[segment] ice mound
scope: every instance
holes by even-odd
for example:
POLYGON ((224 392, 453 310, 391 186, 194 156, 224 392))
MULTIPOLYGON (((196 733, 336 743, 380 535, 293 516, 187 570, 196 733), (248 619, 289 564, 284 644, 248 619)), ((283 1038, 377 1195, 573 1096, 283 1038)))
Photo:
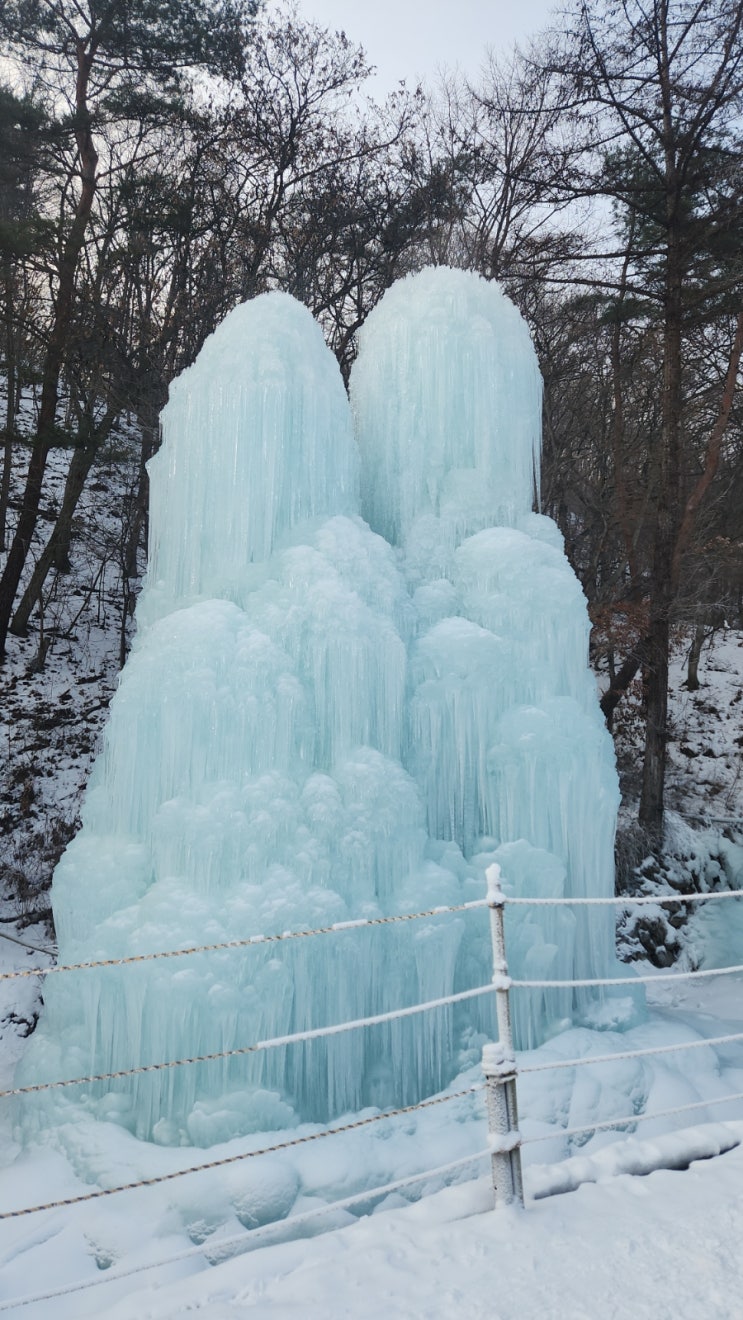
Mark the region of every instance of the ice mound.
POLYGON ((512 302, 495 285, 464 271, 431 267, 392 286, 368 318, 360 334, 360 353, 353 369, 350 388, 362 456, 362 513, 372 527, 394 544, 414 543, 423 576, 428 578, 434 557, 443 568, 453 541, 494 524, 512 525, 531 512, 533 492, 538 482, 541 438, 541 378, 527 325, 512 302))
MULTIPOLYGON (((173 388, 163 419, 163 447, 151 464, 152 551, 132 654, 125 666, 85 804, 82 829, 56 868, 53 895, 61 962, 122 958, 458 903, 484 894, 483 868, 495 856, 512 891, 543 896, 612 894, 617 774, 586 663, 588 624, 585 604, 554 525, 531 509, 538 453, 540 382, 526 325, 499 289, 462 271, 425 271, 389 291, 365 327, 351 385, 360 454, 340 373, 309 312, 284 294, 265 295, 231 313, 173 388)), ((258 1041, 375 1014, 488 982, 492 971, 486 917, 479 912, 49 977, 44 1016, 25 1057, 25 1081, 83 1076, 217 1054, 223 1057, 72 1088, 24 1107, 27 1124, 55 1125, 84 1109, 160 1145, 205 1144, 375 1105, 407 1104, 446 1085, 462 1065, 476 1030, 495 1031, 490 1000, 264 1052, 238 1053, 258 1041)), ((518 910, 511 923, 514 975, 605 975, 612 962, 612 911, 518 910)), ((589 1020, 598 996, 534 991, 514 1006, 517 1040, 531 1046, 572 1019, 589 1020)))
POLYGON ((168 610, 201 598, 233 598, 250 565, 267 562, 282 537, 297 524, 316 518, 358 511, 358 460, 343 381, 318 325, 303 306, 286 294, 272 293, 235 307, 205 343, 196 363, 173 382, 161 422, 167 441, 150 462, 150 547, 147 588, 138 608, 139 626, 168 610))

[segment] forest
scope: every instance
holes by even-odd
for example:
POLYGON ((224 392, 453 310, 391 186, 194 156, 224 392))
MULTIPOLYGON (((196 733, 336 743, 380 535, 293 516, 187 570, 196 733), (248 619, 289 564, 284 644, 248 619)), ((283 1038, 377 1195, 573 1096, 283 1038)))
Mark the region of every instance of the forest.
POLYGON ((100 679, 78 754, 85 764, 131 638, 133 610, 147 555, 147 463, 158 447, 158 419, 171 383, 233 306, 269 289, 287 290, 313 311, 348 380, 360 326, 394 279, 429 265, 460 266, 499 282, 529 322, 544 379, 541 510, 556 519, 589 603, 604 715, 616 729, 631 695, 643 732, 634 765, 624 767, 623 789, 641 836, 639 855, 662 848, 667 789, 669 661, 675 644, 686 638, 689 691, 694 690, 702 644, 720 626, 743 627, 743 418, 739 387, 743 331, 743 4, 738 0, 575 0, 568 22, 505 59, 489 55, 476 82, 445 76, 436 87, 400 89, 380 104, 367 94, 371 66, 352 34, 323 31, 290 4, 269 11, 256 0, 5 0, 0 8, 0 436, 0 701, 7 724, 30 721, 21 747, 9 740, 0 807, 3 832, 26 840, 6 857, 6 885, 27 896, 44 889, 77 816, 43 810, 38 755, 56 756, 45 731, 73 738, 63 691, 52 708, 42 678, 56 659, 79 684, 100 679), (89 665, 91 629, 104 618, 105 647, 89 665))

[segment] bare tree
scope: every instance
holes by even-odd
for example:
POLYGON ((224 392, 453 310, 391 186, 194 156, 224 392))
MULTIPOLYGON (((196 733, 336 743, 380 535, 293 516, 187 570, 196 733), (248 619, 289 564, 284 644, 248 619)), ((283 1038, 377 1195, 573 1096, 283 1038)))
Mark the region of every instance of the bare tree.
POLYGON ((737 254, 743 225, 743 205, 739 188, 740 112, 743 105, 743 5, 732 0, 713 0, 701 5, 691 0, 626 0, 619 5, 587 0, 580 6, 561 57, 552 63, 585 135, 583 172, 573 190, 612 200, 621 241, 612 282, 617 308, 632 294, 635 316, 657 327, 659 423, 650 453, 649 481, 653 499, 646 630, 623 676, 645 665, 647 720, 640 818, 656 834, 662 828, 666 753, 669 634, 684 560, 700 510, 718 470, 722 444, 734 400, 743 341, 743 274, 737 254), (730 330, 713 374, 719 385, 713 417, 706 411, 704 434, 684 361, 696 332, 712 324, 730 330))
POLYGON ((142 0, 33 0, 6 0, 0 11, 0 37, 5 55, 23 67, 33 67, 55 106, 67 106, 68 166, 59 191, 58 236, 51 286, 51 302, 42 357, 40 403, 20 510, 0 583, 0 660, 3 655, 14 602, 37 522, 49 452, 57 437, 59 399, 67 347, 77 308, 79 278, 99 185, 99 131, 104 124, 159 116, 182 95, 184 69, 197 65, 213 69, 238 69, 244 47, 245 20, 255 9, 250 0, 243 5, 224 0, 218 17, 199 0, 164 0, 155 7, 142 0))
POLYGON ((507 61, 499 60, 491 53, 478 83, 446 78, 433 107, 438 146, 467 202, 453 235, 450 255, 459 263, 494 280, 535 283, 556 259, 563 256, 573 225, 560 229, 560 215, 570 205, 563 184, 572 149, 570 135, 566 132, 560 90, 556 88, 550 70, 533 54, 527 57, 517 49, 507 61))

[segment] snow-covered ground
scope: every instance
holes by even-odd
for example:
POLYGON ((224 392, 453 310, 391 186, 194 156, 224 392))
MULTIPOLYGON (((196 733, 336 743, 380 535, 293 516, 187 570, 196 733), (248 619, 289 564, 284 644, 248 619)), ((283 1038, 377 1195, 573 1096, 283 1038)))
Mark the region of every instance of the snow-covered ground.
MULTIPOLYGON (((125 424, 113 444, 101 453, 82 496, 73 523, 70 574, 51 573, 44 594, 44 610, 34 609, 26 638, 9 634, 6 655, 0 672, 0 918, 20 917, 22 924, 48 910, 48 889, 55 861, 76 828, 81 798, 118 676, 121 632, 130 622, 122 617, 121 560, 127 502, 137 459, 136 442, 125 424)), ((69 451, 54 449, 50 454, 46 497, 23 582, 24 586, 58 512, 70 459, 69 451)), ((12 480, 19 490, 23 474, 19 465, 12 480)), ((6 556, 0 551, 0 568, 6 556)))
MULTIPOLYGON (((739 1316, 743 1269, 738 1244, 743 1229, 741 1121, 687 1130, 672 1143, 629 1140, 622 1145, 627 1167, 648 1173, 642 1177, 596 1164, 594 1181, 582 1182, 576 1191, 529 1202, 525 1210, 492 1208, 492 1190, 487 1176, 442 1191, 404 1208, 393 1205, 329 1233, 273 1245, 260 1237, 232 1260, 209 1268, 196 1259, 137 1273, 118 1281, 85 1269, 69 1235, 51 1238, 41 1273, 32 1263, 50 1226, 42 1219, 3 1272, 3 1309, 32 1318, 106 1316, 113 1320, 168 1320, 195 1314, 213 1320, 244 1316, 325 1320, 335 1317, 447 1320, 460 1315, 493 1320, 594 1320, 598 1317, 640 1320, 732 1320, 739 1316), (100 1285, 15 1308, 10 1300, 46 1293, 72 1276, 100 1285)), ((163 1242, 145 1253, 152 1261, 168 1255, 163 1242)))
MULTIPOLYGON (((671 811, 684 813, 694 823, 713 818, 725 821, 743 815, 743 630, 719 627, 704 643, 699 670, 699 690, 690 692, 687 686, 687 664, 691 638, 685 631, 678 632, 672 652, 669 677, 670 734, 666 783, 666 805, 671 811)), ((614 729, 620 772, 624 771, 625 811, 631 813, 635 808, 628 791, 634 770, 635 782, 642 755, 641 682, 637 678, 617 710, 614 729)))
MULTIPOLYGON (((212 1320, 235 1315, 334 1317, 450 1317, 454 1314, 568 1320, 578 1317, 737 1317, 742 1269, 735 1244, 743 1223, 742 1154, 733 1149, 743 1137, 743 1040, 708 1045, 711 1038, 743 1034, 743 977, 734 975, 668 982, 660 973, 648 988, 649 1016, 626 1032, 569 1030, 520 1058, 522 1068, 584 1058, 587 1065, 523 1074, 519 1085, 528 1208, 493 1212, 481 1090, 401 1118, 381 1118, 360 1129, 152 1186, 0 1221, 0 1306, 36 1320, 76 1320, 87 1315, 160 1320, 199 1312, 212 1320), (372 1189, 469 1156, 471 1163, 375 1198, 372 1189), (619 1129, 566 1136, 566 1128, 622 1117, 619 1129), (669 1054, 627 1058, 628 1051, 688 1043, 695 1047, 669 1054), (686 1104, 698 1105, 691 1113, 641 1119, 686 1104), (333 1208, 355 1194, 355 1204, 333 1208)), ((314 1135, 311 1125, 211 1147, 208 1151, 147 1147, 120 1128, 79 1118, 30 1149, 14 1148, 7 1110, 1 1130, 6 1165, 0 1176, 1 1212, 73 1197, 208 1162, 229 1159, 252 1148, 314 1135)), ((743 914, 736 900, 725 900, 696 922, 699 960, 714 963, 743 948, 743 914)), ((479 1069, 472 1068, 453 1083, 451 1091, 479 1084, 479 1069)))
MULTIPOLYGON (((657 1171, 647 1177, 617 1176, 569 1194, 535 1202, 524 1211, 492 1211, 487 1179, 446 1190, 409 1208, 378 1214, 319 1239, 264 1248, 203 1274, 166 1286, 141 1288, 104 1313, 112 1320, 167 1320, 194 1315, 214 1320, 236 1320, 249 1315, 274 1320, 350 1317, 360 1320, 400 1317, 406 1320, 538 1320, 732 1320, 741 1314, 743 1259, 737 1247, 743 1227, 743 1150, 739 1149, 681 1172, 657 1171)), ((743 1124, 727 1125, 730 1139, 743 1138, 743 1124)))

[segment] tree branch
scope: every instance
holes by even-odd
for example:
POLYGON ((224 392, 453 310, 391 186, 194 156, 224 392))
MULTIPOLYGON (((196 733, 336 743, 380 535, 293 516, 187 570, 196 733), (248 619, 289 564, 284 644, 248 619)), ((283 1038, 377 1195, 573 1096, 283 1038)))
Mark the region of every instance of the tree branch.
POLYGON ((718 471, 722 442, 728 423, 734 399, 743 345, 743 308, 737 314, 736 327, 718 414, 707 440, 704 469, 686 501, 674 549, 672 565, 672 581, 674 593, 678 586, 682 558, 690 539, 697 512, 718 471))

